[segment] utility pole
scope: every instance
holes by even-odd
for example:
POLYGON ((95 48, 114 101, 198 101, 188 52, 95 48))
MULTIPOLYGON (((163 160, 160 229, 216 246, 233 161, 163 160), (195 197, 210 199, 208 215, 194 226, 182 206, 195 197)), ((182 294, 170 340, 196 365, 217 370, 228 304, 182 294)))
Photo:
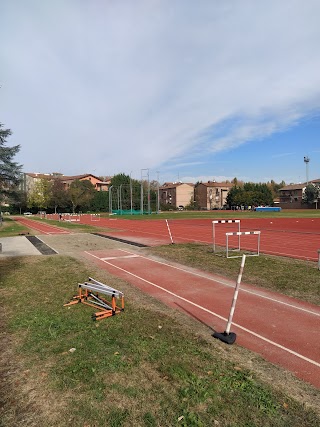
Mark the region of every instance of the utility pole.
POLYGON ((157 213, 161 212, 160 211, 160 200, 159 195, 160 197, 159 185, 160 187, 159 179, 159 175, 160 171, 157 171, 157 213))
POLYGON ((310 158, 307 156, 305 156, 304 159, 304 161, 306 165, 306 176, 307 186, 309 183, 309 166, 310 158))
POLYGON ((146 169, 141 169, 141 207, 140 205, 141 214, 143 214, 144 208, 144 199, 143 182, 144 178, 147 178, 148 188, 147 193, 148 201, 148 205, 147 207, 148 211, 149 214, 150 210, 150 189, 149 174, 149 170, 148 168, 146 169))

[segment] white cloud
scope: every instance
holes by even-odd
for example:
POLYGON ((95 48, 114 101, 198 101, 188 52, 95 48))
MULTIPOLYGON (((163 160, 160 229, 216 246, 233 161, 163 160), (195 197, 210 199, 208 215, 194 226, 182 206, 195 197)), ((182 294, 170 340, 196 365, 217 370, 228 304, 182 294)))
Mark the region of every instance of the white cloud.
POLYGON ((320 58, 318 52, 320 29, 318 22, 320 4, 318 0, 296 0, 259 2, 252 0, 222 2, 218 1, 186 2, 158 0, 105 2, 99 0, 88 2, 68 1, 44 2, 37 0, 12 2, 8 0, 4 2, 4 18, 0 36, 4 67, 0 71, 1 96, 5 101, 0 108, 1 120, 14 131, 13 142, 22 144, 21 161, 27 170, 58 171, 72 174, 96 170, 96 174, 109 174, 146 168, 158 168, 170 160, 179 163, 201 163, 201 156, 235 148, 253 139, 261 140, 272 133, 289 128, 320 107, 320 58))

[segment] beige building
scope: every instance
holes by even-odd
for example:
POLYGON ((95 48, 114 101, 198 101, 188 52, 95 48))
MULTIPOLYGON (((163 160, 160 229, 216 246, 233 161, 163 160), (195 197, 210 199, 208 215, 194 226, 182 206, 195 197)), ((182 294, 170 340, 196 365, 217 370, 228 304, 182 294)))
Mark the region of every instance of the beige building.
POLYGON ((159 189, 159 196, 161 205, 167 205, 177 209, 180 205, 184 208, 191 203, 194 199, 194 184, 189 183, 176 182, 178 183, 164 183, 159 189))
POLYGON ((207 183, 200 183, 196 185, 194 190, 195 196, 195 201, 198 206, 202 209, 208 210, 217 209, 221 209, 226 203, 226 199, 229 191, 233 184, 225 182, 208 181, 207 183))

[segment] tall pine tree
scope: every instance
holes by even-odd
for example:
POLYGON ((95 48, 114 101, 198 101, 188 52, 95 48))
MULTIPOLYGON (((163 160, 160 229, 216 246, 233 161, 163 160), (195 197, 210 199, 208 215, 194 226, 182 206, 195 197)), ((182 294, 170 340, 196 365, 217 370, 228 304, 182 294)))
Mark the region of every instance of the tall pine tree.
POLYGON ((21 180, 21 173, 22 165, 20 165, 16 162, 14 160, 15 155, 20 151, 20 145, 18 145, 11 147, 6 146, 8 137, 12 134, 10 129, 4 129, 2 123, 0 123, 0 203, 8 200, 10 196, 14 195, 21 180))

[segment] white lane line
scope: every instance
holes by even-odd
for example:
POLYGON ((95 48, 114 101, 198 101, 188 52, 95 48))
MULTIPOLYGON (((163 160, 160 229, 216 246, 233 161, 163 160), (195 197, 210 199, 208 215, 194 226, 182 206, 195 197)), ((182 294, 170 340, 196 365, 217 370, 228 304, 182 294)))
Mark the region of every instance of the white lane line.
MULTIPOLYGON (((218 314, 207 309, 168 290, 133 273, 127 270, 117 266, 107 261, 103 261, 103 262, 136 278, 169 294, 204 311, 222 320, 227 321, 227 319, 223 317, 218 314)), ((306 357, 292 350, 266 338, 234 322, 233 325, 242 330, 266 342, 303 360, 320 368, 320 363, 306 357)), ((102 259, 94 255, 89 252, 84 251, 89 255, 101 261, 102 259)))
POLYGON ((136 254, 132 254, 130 255, 119 256, 107 257, 102 258, 100 259, 104 261, 108 260, 123 259, 132 258, 136 258, 140 257, 140 256, 136 254))
MULTIPOLYGON (((212 281, 223 285, 229 287, 234 288, 235 284, 230 284, 220 279, 213 278, 208 275, 208 276, 198 273, 183 269, 183 268, 171 265, 164 262, 159 261, 151 259, 142 255, 139 255, 140 257, 156 263, 158 263, 186 273, 212 281)), ((258 292, 248 290, 242 287, 240 292, 245 292, 273 302, 295 309, 320 317, 320 312, 317 312, 297 306, 293 304, 287 303, 274 298, 263 295, 258 292)), ((132 252, 122 249, 118 249, 128 253, 132 253, 132 252)))

